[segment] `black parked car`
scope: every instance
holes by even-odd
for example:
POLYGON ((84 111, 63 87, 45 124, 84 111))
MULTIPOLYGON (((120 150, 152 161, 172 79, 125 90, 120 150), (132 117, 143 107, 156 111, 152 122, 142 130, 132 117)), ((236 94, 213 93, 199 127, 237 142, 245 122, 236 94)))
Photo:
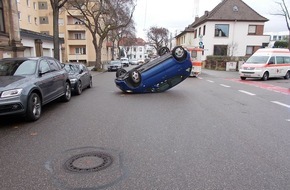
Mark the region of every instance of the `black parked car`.
POLYGON ((66 64, 65 65, 65 70, 69 73, 69 77, 71 84, 72 91, 78 95, 80 95, 85 88, 91 88, 92 86, 92 76, 90 72, 86 66, 84 64, 80 63, 68 63, 66 64))
POLYGON ((59 61, 50 57, 36 57, 34 58, 8 58, 0 60, 0 116, 16 114, 20 114, 26 117, 27 120, 32 121, 38 120, 40 118, 42 111, 42 106, 58 98, 62 98, 63 101, 68 102, 71 98, 71 87, 67 72, 63 68, 59 61))

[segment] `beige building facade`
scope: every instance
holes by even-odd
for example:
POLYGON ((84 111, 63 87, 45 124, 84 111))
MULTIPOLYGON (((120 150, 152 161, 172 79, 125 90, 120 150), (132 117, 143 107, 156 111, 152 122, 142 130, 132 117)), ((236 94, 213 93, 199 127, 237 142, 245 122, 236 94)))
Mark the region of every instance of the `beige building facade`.
MULTIPOLYGON (((95 50, 92 41, 92 36, 88 29, 78 20, 69 15, 65 9, 61 9, 59 19, 59 37, 64 39, 64 43, 61 48, 62 62, 83 62, 89 65, 94 65, 96 58, 95 50)), ((43 34, 53 36, 53 14, 51 6, 50 1, 44 0, 17 0, 19 23, 21 29, 29 30, 43 34)), ((110 47, 107 47, 107 43, 104 43, 102 50, 102 61, 110 60, 111 56, 110 54, 111 52, 110 47)), ((82 18, 82 16, 78 14, 78 11, 70 11, 70 13, 77 17, 82 18)))
POLYGON ((6 58, 23 56, 24 48, 21 42, 20 34, 20 30, 17 13, 17 5, 15 0, 0 0, 0 58, 6 58))

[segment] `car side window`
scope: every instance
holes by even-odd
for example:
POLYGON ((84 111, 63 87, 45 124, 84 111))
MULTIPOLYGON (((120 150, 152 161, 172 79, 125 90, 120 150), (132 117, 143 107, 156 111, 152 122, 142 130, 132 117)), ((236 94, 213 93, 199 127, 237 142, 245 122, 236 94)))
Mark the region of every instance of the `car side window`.
POLYGON ((277 56, 276 58, 277 64, 283 64, 284 62, 284 58, 281 56, 277 56))
POLYGON ((48 62, 45 60, 41 60, 40 63, 39 68, 41 73, 45 73, 50 72, 50 68, 48 62))
POLYGON ((284 57, 284 63, 286 64, 290 64, 290 57, 284 57))
POLYGON ((56 71, 60 70, 60 66, 57 62, 56 64, 56 61, 52 59, 48 59, 49 64, 52 71, 56 71))
POLYGON ((267 63, 272 64, 276 64, 275 57, 273 55, 269 60, 269 62, 267 63))

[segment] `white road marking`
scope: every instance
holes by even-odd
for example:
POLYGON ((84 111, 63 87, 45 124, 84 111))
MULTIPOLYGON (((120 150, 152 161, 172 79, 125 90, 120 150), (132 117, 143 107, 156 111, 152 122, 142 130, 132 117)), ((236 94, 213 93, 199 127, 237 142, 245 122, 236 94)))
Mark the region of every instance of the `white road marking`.
POLYGON ((243 90, 240 90, 238 91, 252 96, 253 96, 257 95, 243 90))
POLYGON ((285 107, 290 108, 290 105, 285 104, 277 101, 271 101, 271 102, 285 107))
POLYGON ((226 84, 221 84, 219 85, 227 88, 231 87, 232 86, 224 85, 226 84))
POLYGON ((287 119, 285 120, 290 122, 290 119, 287 119))
POLYGON ((213 83, 214 83, 214 81, 208 80, 207 79, 208 82, 213 83))
POLYGON ((196 77, 199 79, 204 79, 201 77, 196 77))

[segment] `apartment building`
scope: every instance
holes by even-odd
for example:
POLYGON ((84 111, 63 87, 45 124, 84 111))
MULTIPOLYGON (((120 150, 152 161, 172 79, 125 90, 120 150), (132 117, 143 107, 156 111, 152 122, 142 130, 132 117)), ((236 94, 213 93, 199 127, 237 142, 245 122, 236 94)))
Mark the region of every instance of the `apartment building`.
POLYGON ((258 48, 265 47, 270 43, 270 35, 263 35, 264 29, 264 23, 268 21, 268 19, 262 16, 241 0, 222 0, 212 11, 205 11, 204 15, 196 18, 194 22, 186 28, 186 29, 176 36, 176 41, 177 45, 196 47, 200 47, 204 48, 204 53, 201 59, 205 60, 207 55, 216 55, 239 56, 247 56, 253 54, 258 48))
POLYGON ((0 0, 0 58, 18 57, 23 55, 24 48, 21 42, 20 34, 20 30, 19 23, 17 17, 17 5, 15 0, 0 0))
MULTIPOLYGON (((53 14, 50 1, 46 0, 17 0, 19 24, 23 35, 21 36, 23 44, 26 48, 24 52, 25 56, 31 56, 41 54, 49 56, 53 56, 53 41, 52 37, 53 33, 53 14), (37 47, 42 47, 42 50, 37 49, 37 47)), ((91 34, 81 21, 70 16, 65 9, 60 10, 59 22, 60 52, 62 62, 83 62, 89 65, 93 65, 96 59, 95 49, 92 42, 92 38, 91 34)), ((104 42, 102 50, 102 61, 110 60, 111 56, 111 51, 109 46, 104 42)), ((82 16, 76 11, 69 11, 74 15, 82 19, 82 16)))

